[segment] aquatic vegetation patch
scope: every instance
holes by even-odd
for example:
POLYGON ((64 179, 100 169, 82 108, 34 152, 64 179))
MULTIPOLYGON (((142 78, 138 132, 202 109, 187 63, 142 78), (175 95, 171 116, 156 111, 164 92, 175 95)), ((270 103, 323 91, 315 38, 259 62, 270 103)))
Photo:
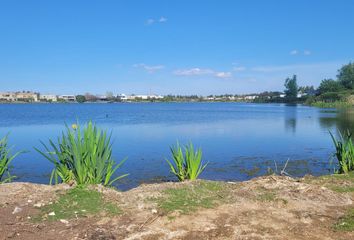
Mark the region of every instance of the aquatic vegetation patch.
POLYGON ((174 212, 178 212, 182 214, 188 214, 196 211, 202 208, 212 208, 217 206, 221 203, 226 201, 229 192, 227 184, 219 182, 201 181, 194 184, 187 185, 181 187, 171 188, 164 190, 161 197, 152 200, 157 202, 158 207, 165 213, 168 214, 174 212))
POLYGON ((106 186, 110 186, 116 181, 128 175, 128 174, 121 175, 117 177, 113 177, 117 170, 124 163, 125 159, 116 164, 112 156, 112 149, 111 136, 106 134, 108 133, 99 129, 90 121, 83 129, 78 125, 73 125, 71 130, 67 125, 66 132, 63 132, 61 138, 59 137, 56 144, 51 140, 49 140, 49 146, 42 143, 46 151, 41 151, 36 148, 37 151, 54 164, 54 169, 51 174, 50 183, 57 183, 62 182, 67 183, 74 182, 79 185, 86 184, 102 184, 106 186))
POLYGON ((55 221, 63 219, 68 220, 83 217, 91 216, 101 214, 112 216, 121 214, 122 210, 116 205, 103 199, 103 194, 95 190, 90 190, 83 186, 81 186, 69 190, 64 194, 60 195, 57 201, 52 204, 44 206, 40 209, 41 213, 33 218, 33 219, 38 221, 43 220, 55 221))
POLYGON ((11 163, 17 155, 18 155, 22 152, 18 152, 12 155, 11 152, 11 148, 8 147, 8 137, 7 135, 1 139, 0 140, 0 183, 4 183, 9 182, 15 177, 10 174, 9 168, 11 163))
POLYGON ((202 151, 200 148, 195 151, 192 143, 190 143, 184 147, 184 154, 181 146, 177 142, 176 146, 170 147, 172 155, 172 161, 166 160, 170 167, 171 172, 181 181, 190 180, 196 180, 198 177, 204 170, 209 163, 203 165, 202 160, 202 151))

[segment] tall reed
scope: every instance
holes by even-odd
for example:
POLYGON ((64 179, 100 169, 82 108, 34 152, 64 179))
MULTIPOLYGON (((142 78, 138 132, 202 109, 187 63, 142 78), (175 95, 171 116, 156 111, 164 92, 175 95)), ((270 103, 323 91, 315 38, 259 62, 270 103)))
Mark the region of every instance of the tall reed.
POLYGON ((352 139, 352 133, 348 130, 343 134, 339 132, 339 139, 336 139, 332 133, 330 132, 331 137, 336 150, 334 156, 337 158, 339 167, 338 172, 339 173, 347 173, 354 170, 354 145, 352 139))
POLYGON ((21 153, 22 152, 18 152, 13 155, 11 153, 11 148, 8 147, 8 135, 7 135, 1 139, 0 140, 0 183, 10 182, 16 176, 11 176, 9 169, 10 164, 15 157, 21 153))
POLYGON ((206 167, 208 163, 202 165, 202 151, 200 148, 195 151, 192 142, 184 146, 184 153, 178 142, 175 146, 170 147, 172 155, 172 161, 166 160, 170 167, 171 172, 181 181, 189 180, 193 180, 197 179, 199 175, 203 172, 206 167))
POLYGON ((125 174, 112 179, 114 174, 118 168, 120 168, 126 159, 122 160, 120 163, 116 164, 112 157, 112 152, 111 135, 108 136, 106 131, 99 130, 91 121, 82 129, 79 125, 73 124, 71 129, 66 125, 66 132, 63 132, 61 137, 58 137, 57 144, 56 144, 51 140, 49 140, 49 146, 45 145, 42 141, 45 151, 41 151, 36 148, 37 151, 54 164, 54 168, 51 175, 50 182, 52 185, 53 181, 57 183, 61 181, 66 183, 75 182, 79 185, 86 184, 102 184, 106 186, 112 185, 116 181, 128 175, 129 174, 125 174))

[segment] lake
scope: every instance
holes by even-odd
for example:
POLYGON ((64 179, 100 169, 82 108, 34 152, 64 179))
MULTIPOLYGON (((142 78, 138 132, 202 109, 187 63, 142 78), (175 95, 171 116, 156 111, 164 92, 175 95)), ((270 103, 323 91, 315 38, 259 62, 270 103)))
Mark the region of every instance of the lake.
POLYGON ((134 187, 142 183, 175 180, 174 176, 170 174, 165 158, 170 158, 169 147, 178 141, 184 144, 190 141, 202 148, 204 162, 210 162, 201 178, 216 180, 245 180, 268 173, 268 168, 282 167, 289 158, 289 163, 286 170, 291 176, 302 176, 306 174, 320 175, 332 173, 335 166, 330 163, 333 149, 329 131, 350 129, 354 131, 354 113, 352 109, 346 110, 322 109, 299 105, 235 103, 119 103, 115 104, 0 104, 0 136, 10 133, 9 137, 10 145, 14 146, 14 150, 27 150, 13 161, 12 173, 18 177, 15 181, 26 181, 38 183, 48 183, 52 165, 32 148, 37 147, 43 149, 39 141, 47 143, 49 139, 56 139, 65 128, 65 123, 70 125, 77 122, 84 123, 91 119, 100 127, 112 132, 114 158, 118 161, 128 156, 128 159, 118 173, 130 173, 128 177, 118 183, 117 187, 123 190, 134 187))

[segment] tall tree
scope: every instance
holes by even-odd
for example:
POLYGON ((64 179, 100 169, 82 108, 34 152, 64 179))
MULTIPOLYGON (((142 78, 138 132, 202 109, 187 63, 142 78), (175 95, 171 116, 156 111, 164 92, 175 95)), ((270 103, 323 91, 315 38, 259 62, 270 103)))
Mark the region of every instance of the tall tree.
POLYGON ((337 77, 339 81, 345 88, 350 89, 354 89, 354 63, 352 63, 350 62, 349 64, 345 65, 340 69, 337 71, 339 72, 337 76, 337 77))
POLYGON ((337 92, 343 90, 344 87, 342 86, 340 82, 332 79, 325 79, 323 80, 322 80, 319 87, 318 88, 319 93, 321 94, 331 92, 337 92))
POLYGON ((292 78, 287 78, 284 85, 286 89, 285 90, 286 97, 291 98, 296 98, 298 93, 297 76, 295 75, 294 74, 292 78))

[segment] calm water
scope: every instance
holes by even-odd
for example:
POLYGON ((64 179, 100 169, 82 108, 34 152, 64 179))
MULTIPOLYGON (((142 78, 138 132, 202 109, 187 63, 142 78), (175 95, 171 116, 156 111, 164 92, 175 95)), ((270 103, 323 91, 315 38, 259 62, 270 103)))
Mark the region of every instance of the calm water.
POLYGON ((17 150, 28 150, 12 162, 15 168, 11 171, 18 177, 17 181, 27 181, 47 184, 52 167, 50 163, 35 151, 33 147, 40 147, 40 141, 46 142, 57 137, 64 128, 64 123, 72 124, 78 120, 82 123, 91 119, 101 127, 113 131, 114 147, 114 158, 118 160, 129 157, 119 173, 130 173, 129 177, 117 185, 122 189, 131 188, 143 182, 165 181, 174 180, 165 161, 165 157, 170 157, 169 146, 175 143, 177 139, 182 143, 190 141, 203 148, 204 161, 211 162, 201 178, 219 180, 243 180, 265 174, 269 166, 274 169, 274 160, 281 166, 289 159, 288 172, 295 176, 327 174, 332 171, 330 160, 333 147, 327 130, 346 129, 354 129, 354 114, 353 110, 339 111, 331 109, 321 109, 303 106, 289 106, 282 104, 205 103, 144 103, 140 104, 0 104, 0 136, 10 132, 10 143, 17 150))

